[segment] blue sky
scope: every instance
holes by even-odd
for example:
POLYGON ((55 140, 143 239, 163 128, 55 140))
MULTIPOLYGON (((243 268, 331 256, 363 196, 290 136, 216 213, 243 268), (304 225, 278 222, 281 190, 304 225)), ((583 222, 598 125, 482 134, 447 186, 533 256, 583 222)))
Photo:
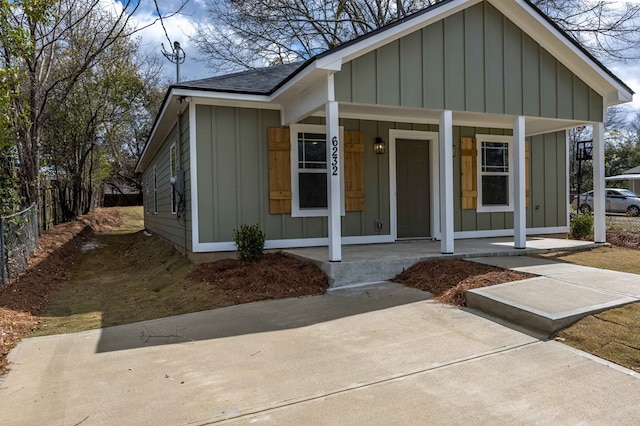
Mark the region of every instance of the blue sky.
MULTIPOLYGON (((188 38, 194 34, 198 20, 206 18, 205 7, 206 0, 189 0, 182 13, 164 21, 169 38, 173 41, 179 41, 187 56, 184 64, 181 65, 181 80, 184 81, 209 77, 215 74, 203 64, 195 60, 198 55, 196 47, 188 38)), ((631 108, 640 113, 640 62, 625 64, 607 64, 610 69, 637 93, 634 97, 634 102, 631 108)), ((169 45, 161 25, 158 21, 152 26, 138 33, 142 39, 143 49, 160 54, 162 42, 168 49, 169 45)), ((140 6, 134 16, 138 24, 144 25, 153 21, 156 17, 154 0, 135 0, 140 2, 140 6)), ((163 14, 176 10, 181 5, 181 0, 156 0, 163 14)), ((175 81, 175 66, 163 58, 166 63, 165 73, 171 81, 175 81)), ((625 3, 640 3, 640 0, 628 0, 624 1, 611 1, 623 7, 625 3)), ((100 0, 105 3, 119 5, 124 0, 100 0)))

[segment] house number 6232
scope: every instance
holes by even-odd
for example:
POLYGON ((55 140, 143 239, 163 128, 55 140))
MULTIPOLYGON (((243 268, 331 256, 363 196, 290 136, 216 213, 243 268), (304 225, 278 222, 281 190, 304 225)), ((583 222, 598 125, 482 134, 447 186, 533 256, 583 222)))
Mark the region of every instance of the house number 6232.
POLYGON ((332 162, 331 160, 332 174, 334 176, 338 176, 338 157, 339 143, 337 137, 334 136, 331 141, 332 147, 332 155, 331 153, 332 162))

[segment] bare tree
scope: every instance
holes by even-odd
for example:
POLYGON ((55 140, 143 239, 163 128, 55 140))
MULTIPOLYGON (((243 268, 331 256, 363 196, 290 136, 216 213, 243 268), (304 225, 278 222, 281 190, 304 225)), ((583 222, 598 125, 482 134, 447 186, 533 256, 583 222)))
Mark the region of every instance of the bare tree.
MULTIPOLYGON (((193 39, 201 53, 203 61, 215 72, 220 73, 308 59, 314 55, 392 22, 442 0, 219 0, 207 2, 207 18, 199 24, 197 32, 193 39)), ((543 11, 560 27, 589 49, 596 57, 606 62, 640 58, 637 46, 640 41, 640 4, 626 4, 622 7, 614 7, 610 1, 580 0, 528 0, 543 11)))
POLYGON ((131 17, 140 6, 140 2, 133 0, 119 1, 120 9, 105 9, 102 0, 14 0, 0 19, 0 33, 23 29, 29 47, 25 53, 23 47, 8 43, 0 37, 0 47, 3 51, 2 68, 23 70, 19 86, 19 96, 12 100, 13 124, 17 138, 20 177, 25 201, 29 203, 38 200, 43 127, 62 106, 80 80, 102 60, 102 54, 119 40, 129 37, 141 28, 135 28, 131 23, 131 17), (83 34, 83 40, 77 40, 78 34, 83 34), (73 61, 65 60, 71 54, 73 61))
POLYGON ((333 47, 392 22, 438 1, 434 0, 224 0, 207 3, 207 21, 200 23, 194 40, 203 56, 203 61, 217 71, 229 71, 304 60, 329 48, 333 47))
POLYGON ((640 42, 640 4, 618 2, 599 0, 528 0, 549 17, 561 28, 584 46, 599 59, 605 62, 635 60, 640 58, 640 50, 638 46, 640 42))

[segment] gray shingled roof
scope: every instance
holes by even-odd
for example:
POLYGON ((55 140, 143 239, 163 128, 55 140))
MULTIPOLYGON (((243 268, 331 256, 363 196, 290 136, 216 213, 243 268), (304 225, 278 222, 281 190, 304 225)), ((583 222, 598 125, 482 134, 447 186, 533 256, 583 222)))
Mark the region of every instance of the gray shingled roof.
POLYGON ((621 174, 627 175, 628 174, 640 174, 640 166, 637 166, 633 168, 625 171, 621 174))
POLYGON ((270 94, 284 81, 296 72, 306 62, 295 62, 297 63, 286 64, 252 70, 231 74, 192 81, 182 82, 171 87, 185 89, 194 89, 210 91, 233 93, 264 95, 270 94))

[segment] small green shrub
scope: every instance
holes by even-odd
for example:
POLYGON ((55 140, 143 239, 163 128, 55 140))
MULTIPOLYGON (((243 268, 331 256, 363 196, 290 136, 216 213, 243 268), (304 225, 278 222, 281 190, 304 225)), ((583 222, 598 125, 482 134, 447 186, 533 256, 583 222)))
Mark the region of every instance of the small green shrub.
POLYGON ((238 258, 245 262, 254 262, 260 260, 264 252, 265 239, 265 235, 258 225, 250 225, 242 224, 237 231, 235 228, 233 231, 233 236, 238 252, 238 258))
POLYGON ((594 221, 592 213, 583 213, 581 214, 576 214, 573 218, 571 222, 571 232, 572 238, 577 239, 587 239, 593 236, 593 227, 594 221))

